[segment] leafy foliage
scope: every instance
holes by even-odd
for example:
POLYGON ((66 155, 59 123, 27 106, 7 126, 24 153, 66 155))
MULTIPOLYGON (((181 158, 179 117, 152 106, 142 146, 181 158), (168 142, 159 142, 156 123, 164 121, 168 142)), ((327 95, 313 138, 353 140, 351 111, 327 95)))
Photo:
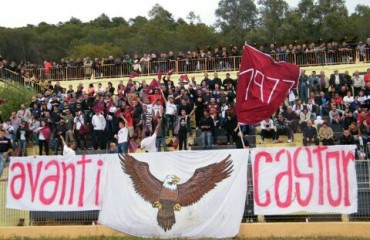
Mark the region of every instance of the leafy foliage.
POLYGON ((36 94, 31 88, 27 88, 15 83, 1 82, 0 83, 0 96, 5 99, 5 103, 1 105, 0 106, 0 114, 3 119, 4 120, 10 117, 12 111, 13 112, 19 110, 21 104, 26 104, 27 107, 30 104, 32 97, 36 95, 36 94))
POLYGON ((351 40, 364 41, 370 34, 370 6, 364 5, 358 5, 354 13, 349 15, 344 0, 300 0, 297 8, 291 8, 285 0, 221 0, 215 13, 217 20, 213 26, 208 26, 201 22, 201 16, 197 16, 194 12, 190 12, 186 19, 175 19, 172 13, 157 4, 148 12, 149 18, 139 16, 127 20, 122 17, 110 17, 103 13, 95 19, 85 23, 75 17, 66 22, 54 25, 42 22, 35 26, 30 24, 25 27, 12 29, 0 27, 0 52, 4 58, 17 61, 24 60, 40 63, 44 60, 58 60, 62 58, 94 56, 105 57, 109 56, 120 57, 124 54, 144 53, 153 52, 183 51, 200 49, 207 50, 207 46, 214 47, 234 45, 239 46, 246 41, 261 44, 266 44, 274 42, 281 43, 303 42, 310 41, 315 42, 319 40, 326 41, 330 40, 339 41, 346 36, 351 40))

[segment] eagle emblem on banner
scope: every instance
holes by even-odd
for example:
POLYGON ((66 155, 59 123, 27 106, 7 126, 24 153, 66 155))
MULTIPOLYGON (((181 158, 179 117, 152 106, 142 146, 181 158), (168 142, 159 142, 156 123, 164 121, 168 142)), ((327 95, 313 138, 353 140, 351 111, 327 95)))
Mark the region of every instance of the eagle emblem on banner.
POLYGON ((192 177, 185 183, 179 184, 180 178, 174 175, 167 175, 163 182, 159 180, 150 173, 148 163, 139 161, 130 155, 127 154, 123 155, 119 155, 122 168, 124 173, 128 174, 132 181, 135 191, 146 201, 150 202, 154 208, 158 208, 157 219, 158 225, 165 231, 169 231, 176 222, 175 211, 180 211, 182 207, 187 207, 197 202, 207 193, 216 187, 217 184, 230 176, 233 171, 232 161, 229 154, 224 160, 217 163, 212 164, 196 169, 192 177))

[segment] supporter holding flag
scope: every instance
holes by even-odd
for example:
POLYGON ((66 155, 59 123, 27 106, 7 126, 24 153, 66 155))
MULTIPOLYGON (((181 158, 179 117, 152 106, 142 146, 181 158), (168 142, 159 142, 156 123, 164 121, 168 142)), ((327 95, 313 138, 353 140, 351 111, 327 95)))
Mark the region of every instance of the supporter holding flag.
POLYGON ((250 124, 261 122, 261 121, 270 117, 284 100, 291 89, 295 88, 300 74, 298 66, 283 62, 277 63, 269 56, 255 49, 248 45, 244 45, 244 49, 237 87, 236 112, 238 118, 238 122, 250 124))

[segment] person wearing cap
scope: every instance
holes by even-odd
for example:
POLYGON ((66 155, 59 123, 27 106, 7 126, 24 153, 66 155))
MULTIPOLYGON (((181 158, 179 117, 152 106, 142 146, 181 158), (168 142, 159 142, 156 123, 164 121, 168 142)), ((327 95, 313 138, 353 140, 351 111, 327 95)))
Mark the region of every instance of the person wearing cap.
POLYGON ((3 171, 5 167, 6 162, 9 158, 10 155, 12 151, 11 145, 11 141, 7 138, 5 137, 5 133, 4 131, 0 129, 0 178, 1 178, 3 171))

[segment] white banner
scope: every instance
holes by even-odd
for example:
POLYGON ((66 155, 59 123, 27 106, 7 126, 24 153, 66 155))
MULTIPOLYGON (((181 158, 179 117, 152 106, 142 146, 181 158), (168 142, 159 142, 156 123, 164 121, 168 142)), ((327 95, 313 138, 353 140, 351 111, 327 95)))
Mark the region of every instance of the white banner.
POLYGON ((258 148, 252 150, 252 160, 254 192, 254 211, 256 215, 272 215, 293 213, 301 211, 316 213, 333 213, 348 214, 357 212, 357 183, 355 167, 355 146, 331 146, 309 147, 273 148, 258 148))
POLYGON ((101 190, 102 180, 105 174, 105 164, 104 155, 86 155, 81 156, 68 157, 58 156, 47 156, 11 158, 9 169, 9 175, 7 193, 7 208, 37 211, 72 211, 97 210, 101 208, 101 190))
POLYGON ((143 237, 176 238, 180 237, 197 238, 205 237, 210 238, 225 238, 234 237, 238 234, 244 210, 247 186, 247 163, 249 154, 249 150, 224 150, 222 151, 189 151, 177 152, 132 154, 118 157, 107 162, 108 172, 104 187, 103 204, 100 213, 99 222, 110 227, 128 234, 143 237))

